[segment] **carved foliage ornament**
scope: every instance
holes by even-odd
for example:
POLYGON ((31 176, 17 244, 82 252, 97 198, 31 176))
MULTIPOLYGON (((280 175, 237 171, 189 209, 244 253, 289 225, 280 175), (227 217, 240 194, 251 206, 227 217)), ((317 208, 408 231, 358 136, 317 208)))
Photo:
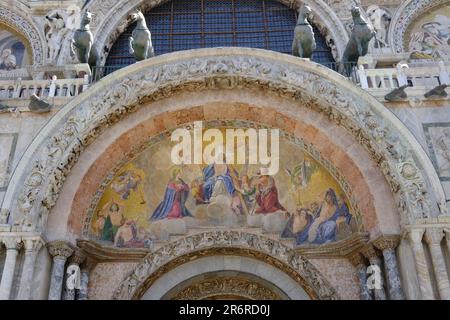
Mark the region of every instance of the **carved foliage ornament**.
MULTIPOLYGON (((261 57, 250 57, 230 54, 226 56, 205 56, 201 58, 187 58, 180 61, 169 60, 163 65, 153 65, 150 60, 149 67, 141 67, 129 75, 120 77, 105 88, 97 89, 72 101, 71 106, 75 106, 60 120, 46 140, 46 144, 37 149, 34 155, 34 163, 20 193, 16 191, 19 211, 13 211, 14 221, 20 225, 40 229, 45 226, 48 210, 53 207, 66 177, 77 160, 82 150, 99 135, 101 131, 119 120, 146 100, 158 100, 171 95, 180 90, 198 92, 203 89, 229 89, 237 87, 259 87, 287 98, 297 100, 307 107, 327 115, 331 121, 343 126, 353 134, 358 142, 365 146, 371 156, 380 167, 391 187, 393 193, 398 193, 401 212, 402 223, 411 223, 416 219, 431 216, 431 212, 435 211, 425 181, 408 147, 393 125, 389 125, 360 95, 352 94, 325 77, 292 64, 261 57), (407 163, 409 168, 399 171, 399 167, 407 163)), ((203 48, 203 52, 217 52, 203 48)))
POLYGON ((172 300, 201 300, 216 296, 240 296, 248 299, 261 300, 280 300, 281 298, 271 290, 254 281, 243 278, 214 278, 216 279, 205 280, 194 284, 186 288, 175 294, 172 298, 172 300))
POLYGON ((152 275, 157 273, 158 269, 176 259, 193 252, 199 252, 203 249, 224 248, 239 248, 263 253, 268 256, 277 261, 277 266, 284 265, 291 269, 305 281, 304 286, 306 291, 320 299, 337 299, 338 297, 335 291, 312 264, 302 256, 293 250, 281 243, 269 238, 259 235, 236 231, 219 231, 207 232, 186 237, 171 243, 147 255, 141 263, 123 280, 114 294, 113 299, 126 300, 136 298, 141 294, 147 281, 152 278, 152 275))
POLYGON ((44 49, 42 46, 42 42, 38 32, 33 26, 31 21, 12 11, 3 6, 0 9, 0 23, 4 24, 13 29, 18 31, 24 35, 28 40, 31 46, 33 54, 33 63, 38 65, 43 64, 44 56, 44 49))

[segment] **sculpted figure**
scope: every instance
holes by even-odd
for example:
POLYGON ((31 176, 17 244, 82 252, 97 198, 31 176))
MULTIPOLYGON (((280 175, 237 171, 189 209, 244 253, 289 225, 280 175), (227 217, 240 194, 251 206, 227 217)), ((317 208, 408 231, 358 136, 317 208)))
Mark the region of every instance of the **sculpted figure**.
POLYGON ((132 53, 137 61, 141 61, 154 56, 154 50, 152 45, 151 34, 148 28, 146 23, 145 18, 141 11, 138 11, 132 14, 132 19, 137 21, 137 27, 133 30, 132 35, 129 40, 130 49, 130 53, 132 53))
POLYGON ((296 26, 294 30, 294 38, 292 48, 292 54, 299 57, 304 58, 311 58, 314 50, 316 49, 316 43, 313 29, 311 25, 307 19, 311 13, 310 7, 303 5, 300 9, 298 19, 296 26))
POLYGON ((362 13, 360 7, 354 6, 351 12, 353 17, 354 27, 350 37, 350 39, 344 52, 343 58, 343 62, 352 62, 356 63, 359 57, 367 55, 370 40, 375 36, 375 32, 373 28, 361 15, 362 13))
POLYGON ((72 53, 76 55, 80 63, 89 63, 89 60, 93 43, 93 35, 91 31, 89 25, 92 19, 92 14, 88 11, 86 11, 82 19, 80 24, 80 28, 75 31, 74 36, 72 43, 72 53))
POLYGON ((46 16, 47 23, 46 32, 46 38, 48 46, 48 53, 47 57, 50 62, 56 62, 60 52, 63 43, 65 38, 69 31, 69 30, 66 26, 65 20, 62 14, 58 12, 53 12, 46 16))
POLYGON ((9 211, 5 209, 6 210, 0 210, 0 225, 3 224, 7 224, 8 222, 9 215, 9 211))
POLYGON ((391 15, 385 10, 376 5, 371 5, 367 10, 367 14, 375 30, 376 34, 376 40, 375 47, 388 47, 387 38, 387 34, 389 26, 391 19, 391 15))

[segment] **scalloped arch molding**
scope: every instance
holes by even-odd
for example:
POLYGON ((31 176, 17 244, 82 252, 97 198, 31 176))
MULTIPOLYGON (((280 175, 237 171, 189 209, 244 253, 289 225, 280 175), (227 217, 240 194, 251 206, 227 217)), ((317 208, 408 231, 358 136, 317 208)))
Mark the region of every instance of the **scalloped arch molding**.
POLYGON ((33 61, 33 65, 40 65, 44 63, 45 57, 45 47, 46 41, 36 27, 34 23, 30 20, 11 9, 6 7, 2 5, 0 9, 0 23, 4 24, 22 34, 28 41, 30 45, 32 53, 33 61))
POLYGON ((123 69, 103 79, 69 103, 52 118, 29 146, 15 170, 4 198, 2 209, 11 211, 10 224, 14 223, 14 230, 27 231, 41 231, 45 229, 48 213, 55 204, 67 176, 78 159, 81 152, 106 128, 137 108, 146 100, 160 100, 179 90, 191 90, 199 93, 202 89, 230 89, 241 87, 254 87, 274 91, 287 99, 291 99, 328 116, 330 120, 347 129, 379 165, 397 201, 402 224, 406 225, 425 217, 431 217, 446 212, 444 192, 430 160, 415 138, 395 116, 374 98, 335 72, 309 61, 269 51, 240 48, 217 48, 177 52, 146 60, 123 69))

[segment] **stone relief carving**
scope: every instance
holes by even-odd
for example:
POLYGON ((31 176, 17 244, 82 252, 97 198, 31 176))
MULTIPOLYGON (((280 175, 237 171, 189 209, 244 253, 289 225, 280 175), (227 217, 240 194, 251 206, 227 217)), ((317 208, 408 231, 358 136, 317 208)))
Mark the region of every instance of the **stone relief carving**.
POLYGON ((50 63, 54 62, 57 58, 60 52, 62 42, 68 32, 68 28, 66 28, 65 20, 63 16, 62 10, 55 10, 46 15, 46 20, 45 32, 47 43, 48 54, 46 55, 50 63))
POLYGON ((4 209, 0 210, 0 225, 6 225, 8 223, 9 213, 10 215, 9 210, 4 209))
POLYGON ((432 161, 442 181, 450 181, 450 123, 428 123, 423 125, 426 141, 428 146, 428 150, 432 161))
POLYGON ((305 290, 321 299, 338 299, 336 292, 309 261, 302 256, 283 244, 272 239, 259 235, 236 231, 226 231, 216 230, 186 237, 171 243, 147 255, 141 263, 123 280, 114 294, 113 299, 126 300, 136 298, 145 285, 146 281, 160 268, 169 263, 190 253, 206 249, 223 248, 239 248, 263 253, 273 258, 279 269, 284 265, 293 270, 304 282, 305 290))
POLYGON ((405 44, 405 35, 409 26, 410 26, 411 22, 421 14, 425 13, 433 8, 443 4, 447 2, 447 0, 409 0, 402 5, 398 10, 391 23, 389 34, 389 39, 390 44, 394 51, 398 53, 406 51, 405 44))
POLYGON ((372 24, 374 28, 376 33, 374 42, 372 45, 373 47, 378 48, 388 47, 389 46, 387 37, 390 23, 392 17, 390 13, 385 9, 381 8, 377 5, 372 5, 367 8, 366 13, 372 24))
POLYGON ((182 290, 170 298, 173 300, 201 300, 216 296, 239 296, 257 300, 280 300, 281 298, 271 290, 258 283, 257 282, 242 278, 216 278, 218 279, 205 280, 194 284, 182 290))
POLYGON ((410 223, 419 218, 437 213, 437 208, 433 207, 428 187, 407 145, 394 127, 372 110, 370 104, 359 95, 355 95, 342 89, 335 83, 320 75, 288 64, 261 57, 229 56, 206 56, 201 59, 191 58, 141 69, 133 74, 118 78, 116 82, 90 96, 83 96, 83 100, 74 102, 79 105, 65 116, 63 126, 52 133, 47 146, 40 149, 35 156, 35 164, 28 177, 23 183, 23 188, 18 197, 19 212, 14 213, 15 221, 20 220, 19 216, 32 216, 40 222, 34 226, 43 225, 42 217, 46 217, 48 210, 54 205, 66 177, 77 160, 83 148, 92 141, 105 128, 111 125, 136 108, 140 101, 144 99, 158 100, 171 95, 177 90, 194 90, 198 92, 203 88, 222 88, 262 86, 288 98, 298 99, 307 107, 324 113, 333 121, 349 130, 366 149, 379 165, 391 187, 393 192, 401 191, 399 207, 402 211, 402 223, 410 223), (414 179, 399 172, 397 165, 406 161, 416 167, 417 175, 414 179))
POLYGON ((7 187, 10 176, 12 163, 14 156, 18 138, 18 133, 0 133, 0 144, 1 148, 0 159, 0 191, 5 191, 7 187))
POLYGON ((44 28, 47 42, 47 47, 48 51, 47 58, 50 64, 62 65, 68 62, 73 62, 70 58, 70 40, 73 36, 74 31, 76 30, 80 23, 80 9, 75 6, 70 6, 65 10, 51 10, 46 16, 46 20, 44 28))
POLYGON ((38 31, 34 28, 34 24, 32 22, 3 6, 0 9, 0 21, 4 24, 22 33, 27 38, 30 43, 33 54, 33 63, 39 65, 44 63, 44 48, 38 31))

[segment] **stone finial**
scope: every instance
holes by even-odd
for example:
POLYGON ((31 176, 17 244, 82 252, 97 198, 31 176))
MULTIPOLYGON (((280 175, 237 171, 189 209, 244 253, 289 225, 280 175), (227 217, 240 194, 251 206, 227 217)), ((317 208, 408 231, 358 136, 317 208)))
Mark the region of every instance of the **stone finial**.
POLYGON ((430 244, 440 244, 444 236, 444 230, 441 228, 431 228, 426 230, 424 238, 427 243, 430 244))
POLYGON ((51 256, 55 258, 65 260, 70 257, 73 253, 74 250, 72 248, 67 242, 63 241, 54 241, 47 244, 48 250, 51 256))
POLYGON ((388 249, 396 249, 398 246, 400 242, 400 236, 398 235, 382 235, 374 241, 373 240, 373 245, 378 249, 382 251, 388 249))

